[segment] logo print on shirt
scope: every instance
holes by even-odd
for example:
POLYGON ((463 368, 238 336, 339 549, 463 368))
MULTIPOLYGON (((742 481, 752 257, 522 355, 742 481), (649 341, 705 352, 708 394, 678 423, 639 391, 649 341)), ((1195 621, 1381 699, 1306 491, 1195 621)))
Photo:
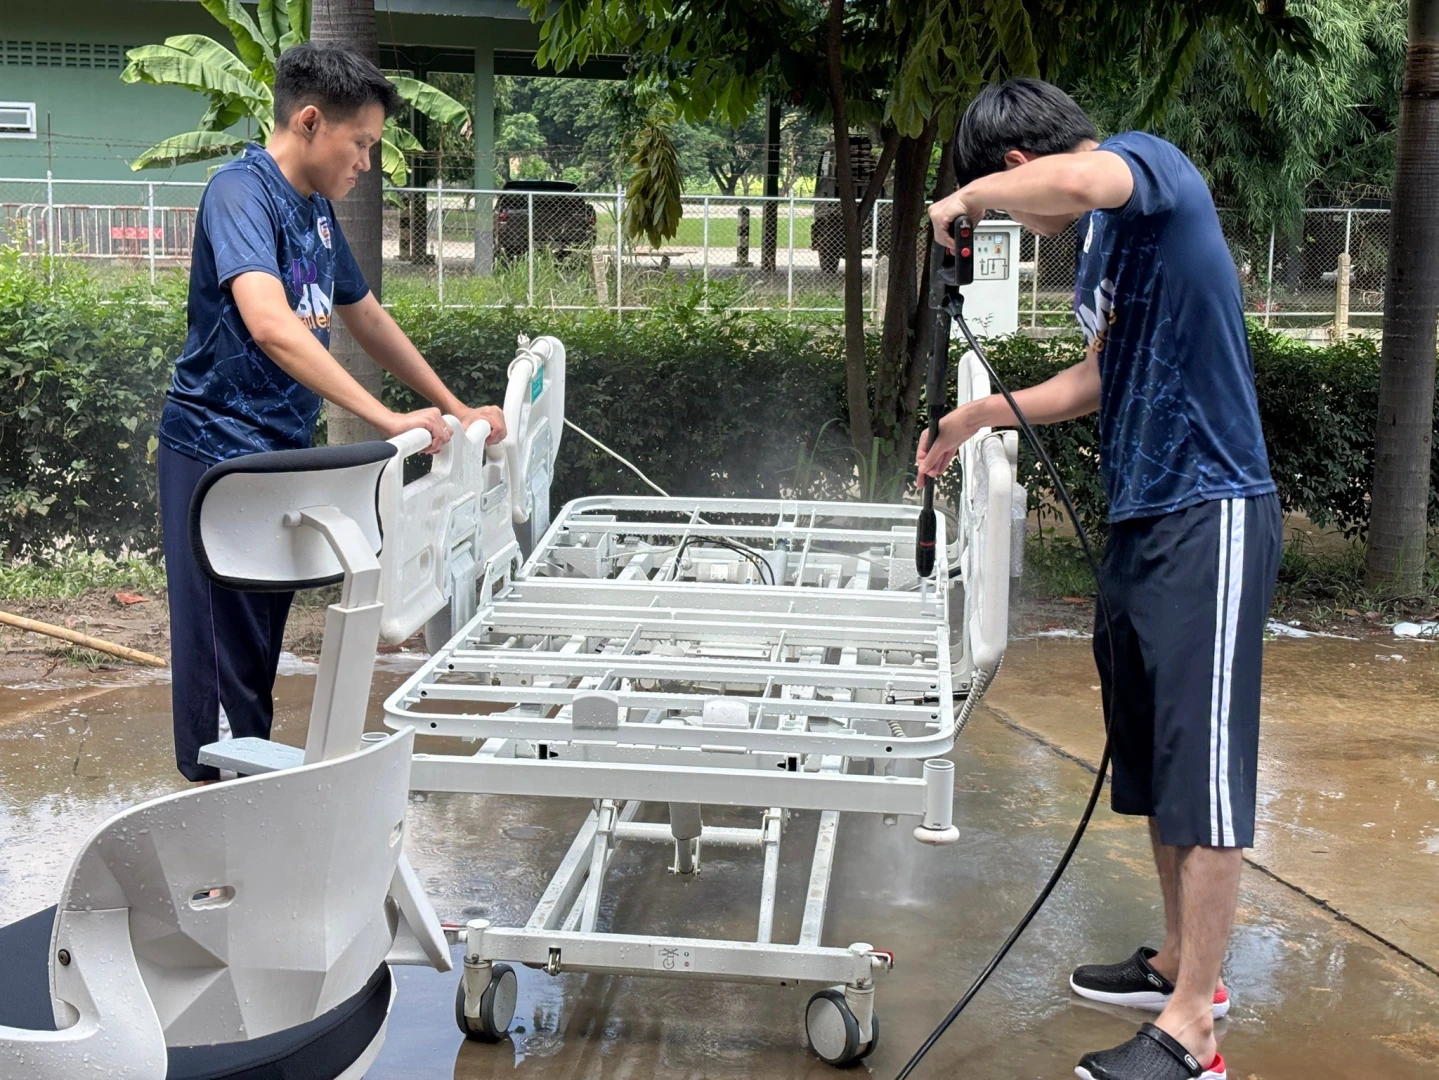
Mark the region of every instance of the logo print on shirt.
POLYGON ((1093 290, 1093 307, 1086 305, 1080 297, 1076 295, 1075 310, 1087 343, 1095 347, 1096 353, 1102 351, 1108 326, 1113 324, 1116 318, 1114 309, 1115 283, 1106 277, 1093 290))
POLYGON ((1084 253, 1088 253, 1091 247, 1094 231, 1094 226, 1093 215, 1091 214, 1088 224, 1087 230, 1083 246, 1084 253))
POLYGON ((297 259, 291 261, 291 281, 298 298, 295 310, 296 315, 310 330, 329 329, 332 307, 332 297, 317 285, 318 269, 315 263, 305 259, 297 259))
POLYGON ((318 236, 327 250, 332 248, 330 224, 326 216, 321 215, 317 217, 316 225, 318 236))
POLYGON ((295 310, 297 317, 311 330, 329 329, 331 323, 332 303, 332 294, 324 291, 316 284, 308 284, 301 290, 299 301, 295 310))
POLYGON ((291 262, 290 272, 293 289, 297 294, 303 295, 305 286, 316 282, 318 278, 318 268, 316 264, 306 259, 296 259, 291 262))

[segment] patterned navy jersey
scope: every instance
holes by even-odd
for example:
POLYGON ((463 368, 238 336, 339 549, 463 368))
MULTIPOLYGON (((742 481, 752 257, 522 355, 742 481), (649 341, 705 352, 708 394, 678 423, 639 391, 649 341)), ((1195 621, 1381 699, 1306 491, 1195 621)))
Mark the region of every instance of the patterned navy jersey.
POLYGON ((1240 284, 1208 187, 1191 161, 1174 146, 1152 135, 1131 131, 1106 140, 1100 148, 1121 156, 1134 174, 1134 191, 1124 207, 1088 213, 1079 220, 1075 310, 1088 344, 1096 347, 1101 377, 1100 411, 1101 463, 1112 522, 1167 513, 1214 499, 1251 497, 1275 491, 1261 429, 1240 284))
POLYGON ((254 270, 270 274, 282 281, 292 311, 328 349, 333 306, 357 303, 369 290, 335 219, 331 202, 318 194, 302 198, 264 149, 252 142, 241 157, 218 168, 202 196, 197 217, 188 297, 188 337, 177 363, 158 431, 160 440, 176 452, 209 463, 252 452, 308 447, 322 399, 282 370, 256 345, 236 306, 228 286, 237 275, 254 270))

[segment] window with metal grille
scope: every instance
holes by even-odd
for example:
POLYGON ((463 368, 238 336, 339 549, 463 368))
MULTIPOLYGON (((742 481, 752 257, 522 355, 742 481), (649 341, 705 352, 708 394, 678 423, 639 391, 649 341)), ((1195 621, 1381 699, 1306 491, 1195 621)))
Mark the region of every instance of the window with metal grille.
POLYGON ((18 102, 0 102, 0 138, 37 138, 36 120, 36 108, 34 103, 18 102))
POLYGON ((0 39, 0 64, 7 66, 19 66, 108 69, 119 70, 126 66, 126 51, 133 46, 102 43, 39 41, 0 39))

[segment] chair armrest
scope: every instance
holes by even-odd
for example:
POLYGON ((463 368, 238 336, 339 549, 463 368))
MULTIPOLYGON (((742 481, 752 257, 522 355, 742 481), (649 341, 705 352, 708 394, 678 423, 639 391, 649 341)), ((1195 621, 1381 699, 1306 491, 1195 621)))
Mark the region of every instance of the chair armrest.
POLYGON ((106 1076, 120 1080, 166 1080, 167 1056, 163 1030, 140 973, 130 937, 128 908, 93 911, 66 911, 57 916, 56 955, 64 949, 71 962, 54 966, 55 993, 78 1016, 59 1031, 38 1031, 0 1026, 0 1075, 17 1080, 61 1080, 93 1074, 97 1062, 103 1062, 106 1076))

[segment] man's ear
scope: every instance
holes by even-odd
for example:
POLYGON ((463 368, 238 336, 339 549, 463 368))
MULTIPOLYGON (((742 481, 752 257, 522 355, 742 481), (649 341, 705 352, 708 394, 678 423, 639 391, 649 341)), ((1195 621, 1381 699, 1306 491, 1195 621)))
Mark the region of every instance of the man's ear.
POLYGON ((1011 149, 1005 153, 1004 158, 1005 170, 1012 169, 1035 159, 1038 155, 1026 151, 1015 149, 1011 149))
POLYGON ((300 109, 292 116, 290 125, 293 130, 308 140, 313 138, 318 132, 322 121, 322 115, 315 105, 306 105, 300 109))

